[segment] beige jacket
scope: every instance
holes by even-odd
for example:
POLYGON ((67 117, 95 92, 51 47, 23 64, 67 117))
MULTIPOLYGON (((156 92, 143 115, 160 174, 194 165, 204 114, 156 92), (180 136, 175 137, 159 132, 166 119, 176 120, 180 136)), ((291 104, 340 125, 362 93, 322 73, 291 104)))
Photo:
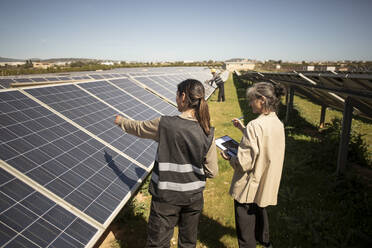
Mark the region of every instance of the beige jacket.
MULTIPOLYGON (((151 139, 157 142, 159 141, 158 133, 158 129, 161 117, 152 120, 142 121, 131 120, 121 117, 119 125, 124 131, 128 133, 136 136, 142 138, 151 139)), ((212 145, 206 155, 205 160, 204 169, 206 177, 209 178, 215 177, 218 173, 217 153, 215 143, 215 138, 213 137, 212 145)), ((190 116, 184 113, 179 116, 182 118, 197 121, 197 120, 190 116)))
POLYGON ((261 207, 265 207, 269 205, 276 205, 284 158, 285 142, 284 126, 275 113, 274 111, 267 115, 262 114, 257 118, 248 123, 247 127, 243 131, 243 136, 239 146, 237 156, 230 159, 230 163, 234 170, 234 174, 232 180, 230 192, 234 199, 241 203, 255 203, 261 207))

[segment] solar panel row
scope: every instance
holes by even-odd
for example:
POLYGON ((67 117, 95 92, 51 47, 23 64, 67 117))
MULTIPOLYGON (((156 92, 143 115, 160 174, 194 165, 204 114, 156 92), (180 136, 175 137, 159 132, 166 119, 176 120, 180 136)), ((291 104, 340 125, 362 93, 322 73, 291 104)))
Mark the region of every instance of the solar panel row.
MULTIPOLYGON (((49 86, 16 90, 0 91, 0 163, 1 167, 0 174, 0 246, 51 247, 80 247, 91 246, 112 220, 147 175, 152 166, 156 150, 156 145, 153 141, 139 139, 123 132, 113 125, 113 115, 119 112, 132 119, 152 119, 164 114, 170 115, 178 113, 177 109, 127 78, 96 81, 96 82, 49 86), (13 216, 20 211, 26 213, 30 218, 13 216), (23 203, 22 199, 34 199, 34 205, 23 203), (12 190, 14 195, 30 192, 21 199, 10 194, 12 190), (12 182, 16 182, 16 187, 11 186, 12 182), (34 209, 44 209, 38 212, 34 209)), ((168 82, 160 80, 164 84, 168 82)))
POLYGON ((344 110, 344 102, 349 95, 355 99, 354 104, 357 109, 355 112, 367 118, 371 118, 371 111, 372 103, 371 99, 372 95, 372 75, 348 74, 350 75, 327 73, 318 73, 312 72, 296 73, 261 73, 251 72, 241 76, 247 79, 253 81, 273 80, 275 82, 279 82, 290 87, 296 87, 296 93, 308 98, 314 102, 323 106, 329 106, 335 109, 342 111, 344 110))

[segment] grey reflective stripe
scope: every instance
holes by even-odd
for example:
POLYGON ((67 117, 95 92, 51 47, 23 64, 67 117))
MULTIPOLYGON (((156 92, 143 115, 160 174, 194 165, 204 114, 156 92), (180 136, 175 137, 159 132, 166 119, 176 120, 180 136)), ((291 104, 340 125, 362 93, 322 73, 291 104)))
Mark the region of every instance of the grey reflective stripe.
POLYGON ((205 187, 205 181, 197 181, 189 183, 177 183, 164 181, 159 181, 158 175, 157 174, 153 172, 152 174, 152 178, 151 180, 155 182, 158 186, 159 189, 164 190, 169 190, 181 192, 196 190, 201 188, 205 187))
POLYGON ((159 171, 169 171, 183 173, 190 172, 194 172, 198 174, 203 175, 205 174, 203 168, 199 168, 191 164, 184 164, 166 163, 158 163, 159 165, 159 171))

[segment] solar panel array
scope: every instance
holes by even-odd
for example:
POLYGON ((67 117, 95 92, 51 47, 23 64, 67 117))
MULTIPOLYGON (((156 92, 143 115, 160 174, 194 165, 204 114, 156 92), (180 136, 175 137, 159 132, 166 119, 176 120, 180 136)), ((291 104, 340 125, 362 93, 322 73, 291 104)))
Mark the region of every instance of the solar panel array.
POLYGON ((343 111, 344 107, 344 103, 347 97, 352 97, 356 113, 364 117, 372 119, 372 74, 350 74, 320 73, 309 72, 305 73, 264 73, 250 72, 242 75, 242 77, 254 82, 265 81, 269 81, 281 83, 290 87, 295 87, 296 93, 307 98, 320 105, 327 106, 343 111))
MULTIPOLYGON (((156 89, 146 90, 136 77, 143 77, 144 73, 138 72, 123 74, 114 72, 92 79, 80 81, 84 76, 79 76, 79 82, 54 85, 0 90, 0 247, 91 247, 95 243, 152 169, 157 147, 155 142, 138 138, 124 132, 113 124, 114 115, 119 113, 131 119, 140 120, 157 118, 162 115, 179 115, 176 107, 170 103, 170 98, 174 97, 176 86, 181 80, 191 76, 189 72, 171 76, 147 74, 156 89), (163 98, 158 95, 158 90, 168 90, 163 98)), ((29 82, 18 78, 15 82, 29 82)))

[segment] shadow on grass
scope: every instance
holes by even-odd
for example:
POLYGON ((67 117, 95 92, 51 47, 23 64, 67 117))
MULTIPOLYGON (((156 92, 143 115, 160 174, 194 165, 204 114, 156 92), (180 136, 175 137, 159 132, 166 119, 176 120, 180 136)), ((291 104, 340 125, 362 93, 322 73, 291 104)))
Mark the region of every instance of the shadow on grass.
MULTIPOLYGON (((105 235, 106 236, 111 231, 117 241, 117 246, 113 247, 128 248, 142 248, 146 246, 147 230, 147 222, 144 216, 140 213, 138 213, 138 206, 136 207, 132 204, 127 204, 114 223, 110 225, 105 235)), ((225 235, 235 236, 235 229, 230 227, 226 227, 222 225, 217 221, 210 218, 202 214, 199 223, 198 240, 207 247, 227 247, 219 240, 225 235)))
POLYGON ((226 235, 232 236, 236 236, 235 229, 236 228, 227 227, 223 225, 217 221, 208 217, 204 215, 202 215, 200 219, 199 226, 198 240, 203 243, 206 247, 218 247, 222 248, 229 247, 222 243, 221 241, 222 237, 226 235))

